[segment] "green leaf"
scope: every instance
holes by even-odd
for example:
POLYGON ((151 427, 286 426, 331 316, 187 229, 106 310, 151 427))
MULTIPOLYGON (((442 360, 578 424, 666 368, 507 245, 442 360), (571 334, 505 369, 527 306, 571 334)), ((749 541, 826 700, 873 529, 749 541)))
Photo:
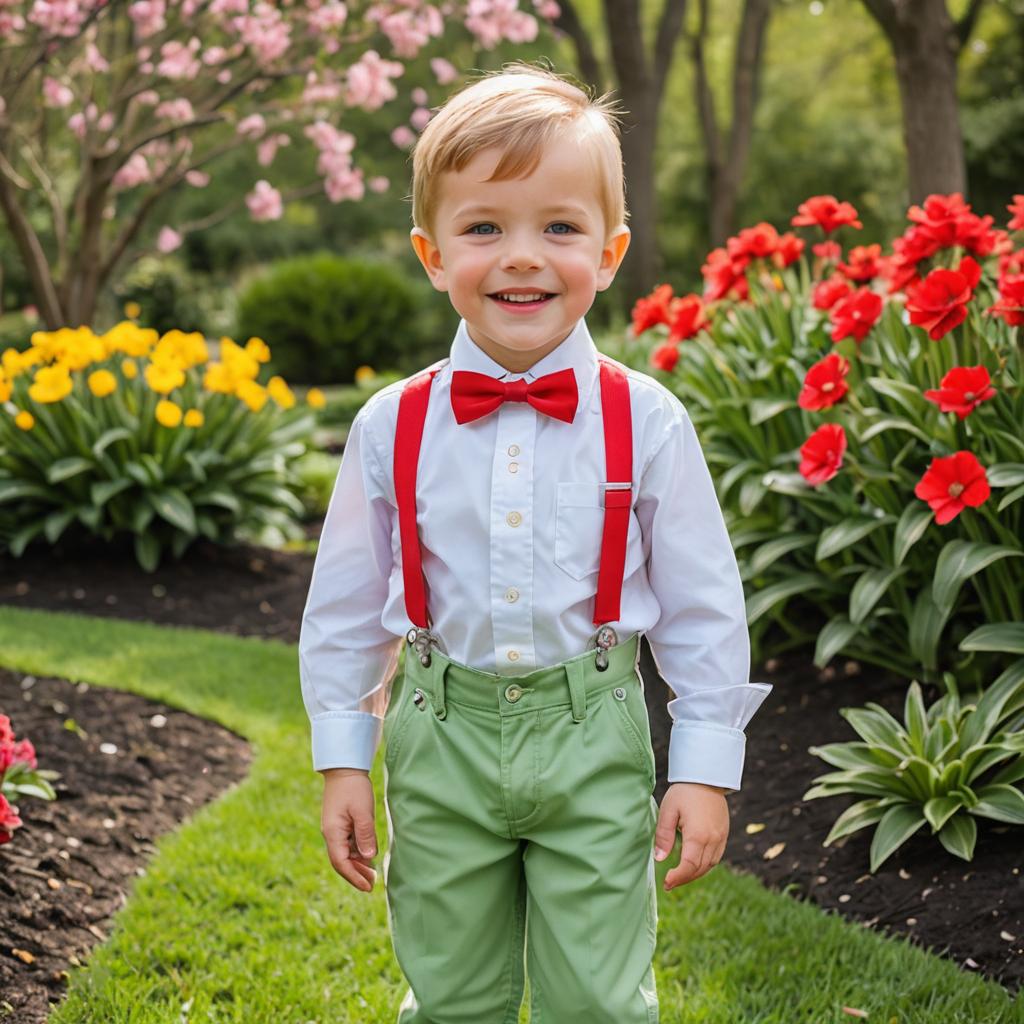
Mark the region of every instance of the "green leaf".
POLYGON ((153 572, 159 563, 160 547, 159 543, 151 533, 140 533, 135 535, 134 546, 136 558, 140 566, 147 572, 153 572))
POLYGON ((996 511, 1001 512, 1007 507, 1024 497, 1024 484, 1008 492, 1002 496, 997 506, 996 511))
POLYGON ((69 524, 77 516, 75 507, 69 507, 55 510, 47 515, 44 520, 44 533, 50 544, 54 544, 69 524))
POLYGON ((133 435, 131 431, 122 426, 107 429, 92 445, 92 450, 95 456, 99 458, 108 446, 118 440, 125 440, 130 439, 133 435))
POLYGON ((966 651, 992 651, 1016 654, 1024 654, 1024 623, 1014 622, 987 623, 974 630, 960 642, 959 649, 966 651))
POLYGON ((840 708, 840 715, 847 720, 863 740, 874 746, 885 747, 898 754, 905 743, 902 727, 896 720, 877 705, 873 704, 863 708, 840 708))
POLYGON ((820 589, 822 581, 820 575, 808 573, 799 573, 776 582, 761 590, 754 592, 746 602, 747 621, 750 626, 777 604, 796 594, 812 594, 820 589))
POLYGON ((933 439, 923 430, 914 423, 904 417, 890 416, 879 419, 872 419, 871 425, 862 432, 859 437, 859 442, 862 446, 879 434, 888 431, 901 431, 911 434, 929 446, 933 439))
POLYGON ((943 795, 930 798, 924 806, 924 815, 934 831, 939 831, 950 817, 964 805, 961 797, 949 795, 943 795))
POLYGON ((871 376, 865 379, 873 390, 894 400, 913 418, 919 417, 927 402, 915 386, 904 381, 890 378, 871 376))
POLYGON ((977 837, 977 826, 975 820, 968 813, 956 814, 948 820, 938 834, 938 838, 946 850, 952 854, 968 861, 972 859, 977 837))
POLYGON ((78 456, 70 456, 55 461, 48 466, 46 470, 47 481, 52 484, 62 481, 71 477, 95 468, 95 463, 91 460, 78 456))
POLYGON ((991 487, 1004 487, 1024 484, 1024 463, 998 463, 987 467, 986 472, 987 481, 991 487))
POLYGON ((893 545, 893 561, 896 566, 901 565, 910 549, 920 538, 933 518, 932 509, 919 501, 914 501, 905 508, 898 521, 895 529, 893 545))
POLYGON ((797 403, 793 398, 775 396, 777 397, 764 397, 752 399, 748 404, 750 424, 755 426, 772 418, 787 409, 797 408, 797 403))
POLYGON ((885 515, 880 517, 845 519, 822 531, 815 555, 816 560, 820 561, 837 553, 862 539, 881 526, 895 521, 895 516, 885 515))
POLYGON ((808 747, 808 752, 841 769, 856 769, 866 768, 872 770, 893 768, 902 761, 898 756, 884 749, 873 747, 867 743, 856 741, 847 741, 808 747))
POLYGON ((1006 766, 994 775, 991 779, 989 784, 1002 784, 1011 785, 1024 779, 1024 757, 1020 757, 1015 761, 1006 766))
POLYGON ((961 743, 964 750, 986 741, 1001 719, 1016 712, 1024 702, 1024 658, 1014 662, 983 692, 973 712, 969 713, 961 730, 961 743))
POLYGON ((170 524, 193 536, 197 531, 193 506, 188 497, 177 487, 168 487, 158 492, 146 492, 146 497, 156 512, 170 524))
POLYGON ((155 513, 151 504, 144 501, 136 501, 132 510, 132 529, 135 534, 142 534, 147 530, 155 513))
POLYGON ((978 803, 972 808, 972 813, 996 820, 1016 824, 1024 824, 1024 793, 1012 785, 996 783, 977 788, 978 803))
POLYGON ((892 569, 884 568, 873 568, 861 575, 851 589, 849 617, 852 623, 858 624, 862 623, 896 578, 906 572, 906 566, 892 569))
POLYGON ((44 521, 41 517, 29 522, 15 532, 8 541, 9 550, 14 557, 20 557, 26 547, 36 535, 40 533, 44 527, 44 521))
POLYGON ((761 545, 751 553, 747 560, 747 566, 749 574, 756 575, 761 573, 781 557, 792 551, 812 545, 817 542, 817 535, 812 533, 791 533, 776 537, 761 545))
POLYGON ((1024 551, 1000 545, 987 544, 959 539, 948 541, 939 554, 932 586, 932 597, 939 609, 951 611, 961 587, 966 580, 999 559, 1024 556, 1024 551))
POLYGON ((889 856, 926 823, 920 808, 905 804, 898 804, 889 808, 879 822, 872 839, 870 850, 870 870, 873 874, 889 856))
POLYGON ((242 505, 237 496, 223 488, 217 488, 198 491, 192 496, 196 506, 211 505, 223 507, 237 516, 241 515, 242 505))
POLYGON ((917 754, 922 754, 924 750, 924 744, 929 726, 920 685, 915 679, 908 688, 904 704, 904 720, 911 749, 917 754))
POLYGON ((923 586, 917 595, 912 613, 908 638, 912 655, 927 669, 935 670, 937 666, 938 643, 943 629, 950 614, 949 610, 940 609, 932 599, 930 589, 923 586))
POLYGON ((91 484, 90 491, 90 498, 92 503, 97 506, 102 506, 115 495, 132 486, 133 481, 125 477, 114 480, 96 481, 91 484))
POLYGON ((885 814, 889 805, 883 801, 876 799, 866 799, 855 803, 842 812, 833 825, 822 845, 829 846, 835 841, 879 821, 885 814))
POLYGON ((832 658, 848 645, 853 638, 861 631, 859 625, 853 623, 844 615, 835 615, 819 632, 816 641, 813 662, 819 668, 824 668, 832 658))
POLYGON ((33 482, 15 479, 1 479, 0 484, 0 504, 21 497, 37 497, 49 500, 56 500, 53 491, 33 482))
POLYGON ((97 531, 102 515, 102 509, 91 505, 83 504, 76 507, 76 513, 79 520, 93 531, 97 531))

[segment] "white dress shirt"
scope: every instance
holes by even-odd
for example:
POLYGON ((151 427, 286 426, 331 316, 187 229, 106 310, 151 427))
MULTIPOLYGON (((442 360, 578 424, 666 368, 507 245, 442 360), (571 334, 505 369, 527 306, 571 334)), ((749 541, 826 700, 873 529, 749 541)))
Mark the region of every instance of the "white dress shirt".
MULTIPOLYGON (((476 345, 461 320, 450 351, 432 382, 417 479, 417 516, 431 625, 449 658, 468 666, 511 678, 583 653, 591 641, 603 522, 601 483, 606 479, 597 352, 583 317, 563 343, 524 374, 510 373, 476 345), (580 403, 571 425, 548 416, 524 402, 507 402, 485 417, 459 425, 450 406, 451 371, 468 369, 502 379, 530 379, 568 367, 575 371, 580 403)), ((672 689, 668 779, 740 789, 747 723, 771 690, 769 683, 749 683, 750 651, 741 578, 714 487, 690 417, 679 399, 652 377, 623 366, 628 376, 633 420, 634 505, 630 515, 619 621, 611 623, 621 639, 645 631, 660 673, 672 689)), ((406 613, 393 468, 393 443, 403 380, 374 393, 354 419, 323 525, 299 636, 301 695, 311 721, 313 768, 352 767, 369 770, 375 757, 400 647, 412 624, 406 613)))

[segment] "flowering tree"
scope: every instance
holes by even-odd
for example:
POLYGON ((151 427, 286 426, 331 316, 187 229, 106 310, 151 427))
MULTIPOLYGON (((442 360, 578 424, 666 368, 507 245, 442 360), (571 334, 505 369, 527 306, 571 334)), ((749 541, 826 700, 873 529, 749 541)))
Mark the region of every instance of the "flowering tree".
MULTIPOLYGON (((539 20, 558 15, 555 0, 534 0, 536 15, 518 9, 518 0, 466 0, 438 7, 426 0, 385 0, 363 4, 316 0, 277 4, 257 0, 0 0, 0 209, 30 277, 41 316, 49 329, 90 322, 99 293, 139 236, 159 199, 178 187, 205 188, 221 157, 241 147, 253 147, 260 167, 271 167, 278 149, 306 137, 318 151, 318 180, 283 196, 265 177, 223 210, 193 225, 162 226, 156 242, 164 252, 178 247, 186 230, 205 226, 245 205, 256 222, 280 218, 285 200, 323 192, 331 202, 362 199, 366 187, 382 192, 389 183, 380 177, 366 181, 354 161, 355 137, 335 123, 346 107, 375 111, 397 96, 395 81, 426 45, 454 23, 465 26, 480 46, 490 49, 503 39, 521 43, 536 38, 539 20)), ((413 127, 421 129, 430 117, 425 89, 414 89, 413 127)), ((439 85, 454 81, 458 73, 448 61, 435 57, 430 63, 439 85)), ((416 137, 406 124, 391 132, 394 143, 405 149, 416 137)))

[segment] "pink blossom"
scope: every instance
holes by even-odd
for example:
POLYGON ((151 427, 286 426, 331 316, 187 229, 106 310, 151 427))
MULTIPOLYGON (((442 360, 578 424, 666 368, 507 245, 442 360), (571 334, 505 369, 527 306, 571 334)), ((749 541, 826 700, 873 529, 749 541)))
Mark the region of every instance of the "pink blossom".
POLYGON ((421 87, 417 87, 412 90, 411 95, 412 102, 418 106, 426 106, 429 98, 426 90, 421 87))
POLYGON ((87 130, 86 120, 85 115, 81 112, 77 112, 69 118, 67 124, 69 129, 75 136, 81 140, 85 138, 87 130))
POLYGON ((220 16, 233 15, 244 15, 248 10, 248 0, 213 0, 210 6, 210 10, 212 14, 220 16))
POLYGON ((155 116, 165 118, 174 123, 181 124, 194 120, 194 111, 192 105, 188 99, 184 98, 169 100, 162 103, 154 110, 155 116))
POLYGON ((513 42, 529 42, 536 38, 538 27, 536 19, 530 15, 518 9, 518 0, 469 0, 465 22, 466 26, 486 49, 493 49, 503 38, 513 42))
POLYGON ((174 80, 185 79, 191 80, 195 78, 201 69, 201 63, 195 56, 195 51, 200 48, 201 44, 197 37, 192 37, 187 45, 177 40, 172 40, 165 43, 160 47, 161 59, 157 67, 158 75, 174 80))
POLYGON ((246 204, 254 221, 278 220, 282 216, 283 206, 280 192, 265 180, 261 179, 256 184, 254 190, 246 195, 246 204))
POLYGON ((155 106, 159 101, 159 93, 153 89, 148 89, 137 93, 135 97, 136 101, 144 105, 151 106, 155 106))
POLYGON ((328 69, 324 72, 323 80, 319 77, 316 71, 310 70, 306 78, 302 96, 302 103, 309 105, 320 103, 331 103, 339 100, 342 94, 343 86, 334 73, 328 69))
POLYGON ((150 168, 144 155, 140 152, 136 151, 119 169, 115 174, 111 186, 116 190, 122 190, 132 188, 138 185, 151 180, 150 168))
POLYGON ((44 76, 43 83, 43 89, 44 105, 53 108, 62 108, 71 104, 74 99, 74 94, 70 88, 49 76, 44 76))
POLYGON ((89 5, 75 0, 35 0, 28 15, 28 21, 42 28, 47 35, 70 37, 77 35, 80 27, 90 12, 89 5))
POLYGON ((389 179, 385 176, 375 176, 368 179, 367 183, 370 190, 376 193, 382 193, 387 190, 389 183, 389 179))
POLYGON ((284 133, 277 133, 262 140, 257 144, 257 157, 258 161, 261 166, 269 166, 272 162, 276 154, 277 150, 280 146, 290 144, 290 137, 284 133))
POLYGON ((216 76, 216 79, 219 84, 226 84, 232 80, 232 73, 230 69, 226 68, 218 72, 216 76))
POLYGON ((407 148, 415 141, 415 135, 411 129, 405 125, 399 125, 390 133, 390 137, 393 143, 399 148, 407 148))
POLYGON ((210 176, 207 172, 197 169, 193 169, 186 172, 185 177, 186 182, 194 187, 202 188, 209 184, 210 176))
MULTIPOLYGON (((140 39, 145 39, 163 30, 166 26, 166 0, 136 0, 128 6, 128 13, 134 25, 136 37, 140 39)), ((140 51, 140 60, 147 60, 149 56, 148 52, 143 55, 140 51)))
POLYGON ((419 107, 414 110, 410 118, 410 122, 417 131, 422 131, 433 116, 431 111, 427 108, 423 107, 419 107))
POLYGON ((231 18, 231 24, 260 66, 265 68, 287 51, 291 43, 291 27, 279 10, 264 2, 256 2, 253 13, 231 18))
POLYGON ((308 23, 311 29, 319 33, 325 33, 344 25, 348 14, 346 5, 335 0, 329 0, 318 9, 310 12, 307 17, 308 23))
POLYGON ((236 130, 237 134, 242 135, 250 139, 257 139, 263 136, 266 131, 266 124, 263 116, 257 113, 254 113, 242 119, 237 125, 236 130))
POLYGON ((336 203, 345 199, 357 200, 362 199, 365 193, 363 178, 363 172, 361 168, 348 168, 329 175, 325 178, 325 192, 330 200, 336 203))
POLYGON ((201 58, 204 64, 211 66, 215 66, 222 63, 229 58, 228 51, 223 47, 215 44, 204 51, 201 58))
POLYGON ((97 123, 97 127, 100 131, 105 132, 109 131, 113 128, 115 121, 114 114, 109 111, 103 114, 99 119, 97 123))
POLYGON ((439 84, 444 85, 448 84, 456 80, 459 76, 457 69, 447 60, 439 57, 430 59, 430 66, 439 84))
POLYGON ((100 52, 93 42, 90 41, 87 45, 86 50, 86 63, 90 70, 99 73, 104 73, 108 71, 110 67, 109 63, 100 52))
POLYGON ((424 45, 433 37, 437 37, 443 34, 444 26, 443 17, 438 9, 429 4, 417 10, 393 11, 383 5, 374 5, 367 9, 366 20, 370 22, 379 22, 381 29, 388 38, 397 56, 407 59, 415 58, 424 45))
POLYGON ((348 69, 346 77, 347 89, 346 104, 351 107, 360 107, 368 111, 379 109, 384 103, 397 95, 396 90, 389 79, 402 75, 405 67, 399 62, 382 59, 376 50, 368 50, 348 69))
POLYGON ((175 250, 181 246, 183 240, 181 234, 170 227, 165 225, 161 228, 157 238, 156 245, 158 250, 162 253, 169 253, 175 250))
POLYGON ((556 0, 542 0, 538 4, 535 0, 535 8, 540 16, 552 22, 560 16, 561 9, 556 0))

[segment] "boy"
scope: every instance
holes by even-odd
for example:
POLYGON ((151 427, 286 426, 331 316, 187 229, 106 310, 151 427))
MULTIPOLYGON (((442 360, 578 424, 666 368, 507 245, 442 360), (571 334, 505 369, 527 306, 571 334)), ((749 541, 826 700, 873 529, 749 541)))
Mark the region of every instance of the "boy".
POLYGON ((654 860, 666 857, 683 829, 682 860, 665 877, 666 890, 703 875, 721 858, 730 825, 725 793, 740 788, 746 724, 772 687, 748 682, 749 646, 741 581, 708 470, 684 406, 656 380, 598 355, 583 319, 597 292, 609 287, 628 247, 620 147, 610 108, 551 72, 518 62, 477 82, 448 101, 419 137, 414 154, 412 244, 434 287, 447 293, 461 320, 449 358, 374 395, 355 418, 325 521, 299 637, 302 694, 312 725, 313 766, 325 776, 322 828, 332 866, 357 889, 373 890, 376 843, 370 766, 383 737, 388 850, 384 860, 385 893, 395 954, 409 985, 398 1014, 399 1024, 516 1024, 528 973, 534 1024, 650 1024, 659 1020, 653 963, 657 920, 654 860), (659 809, 654 797, 655 766, 637 657, 643 631, 673 692, 668 791, 659 809), (387 693, 404 640, 405 672, 387 693))

